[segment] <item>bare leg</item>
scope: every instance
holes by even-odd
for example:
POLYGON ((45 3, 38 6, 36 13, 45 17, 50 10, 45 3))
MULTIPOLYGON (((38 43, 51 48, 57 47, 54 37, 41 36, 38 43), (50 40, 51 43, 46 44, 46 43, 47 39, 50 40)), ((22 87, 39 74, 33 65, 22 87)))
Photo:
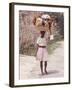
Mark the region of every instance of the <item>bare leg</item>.
POLYGON ((47 62, 46 60, 44 64, 45 66, 45 73, 47 74, 48 73, 47 70, 47 62))
POLYGON ((44 74, 43 71, 43 61, 40 61, 40 65, 42 76, 44 74))

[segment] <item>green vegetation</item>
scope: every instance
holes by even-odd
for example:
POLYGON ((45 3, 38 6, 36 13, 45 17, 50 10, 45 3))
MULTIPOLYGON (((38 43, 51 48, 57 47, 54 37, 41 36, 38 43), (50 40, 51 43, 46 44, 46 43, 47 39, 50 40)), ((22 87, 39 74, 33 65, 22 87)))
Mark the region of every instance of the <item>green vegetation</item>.
MULTIPOLYGON (((32 56, 36 56, 36 51, 37 51, 35 46, 33 45, 31 45, 27 48, 22 48, 22 51, 21 49, 20 54, 22 54, 32 56)), ((52 54, 54 50, 60 46, 60 42, 59 44, 58 42, 63 40, 53 40, 55 41, 50 41, 47 46, 47 49, 49 54, 52 54)))
POLYGON ((55 49, 60 46, 60 43, 57 43, 57 41, 52 41, 48 43, 47 48, 49 54, 52 54, 55 49))
MULTIPOLYGON (((47 47, 48 53, 51 54, 52 54, 54 50, 58 47, 59 47, 60 43, 56 43, 59 42, 61 40, 63 40, 64 36, 64 13, 60 12, 44 12, 40 11, 42 12, 38 11, 26 11, 20 10, 19 13, 19 53, 21 54, 33 56, 36 56, 36 50, 37 52, 36 47, 36 43, 37 37, 38 37, 40 33, 39 34, 39 30, 37 30, 37 29, 33 23, 34 17, 37 17, 41 15, 42 14, 47 14, 51 16, 52 20, 52 27, 51 25, 52 32, 54 36, 54 40, 53 41, 49 41, 47 47)), ((43 27, 42 29, 44 29, 43 27)), ((48 27, 47 28, 48 30, 48 27)))

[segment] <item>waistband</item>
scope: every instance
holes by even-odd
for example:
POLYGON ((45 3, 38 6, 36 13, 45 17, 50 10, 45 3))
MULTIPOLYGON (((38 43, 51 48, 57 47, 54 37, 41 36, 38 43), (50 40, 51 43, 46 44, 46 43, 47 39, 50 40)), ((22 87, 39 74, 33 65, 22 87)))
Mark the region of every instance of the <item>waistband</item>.
POLYGON ((37 46, 41 48, 46 48, 46 46, 37 46))

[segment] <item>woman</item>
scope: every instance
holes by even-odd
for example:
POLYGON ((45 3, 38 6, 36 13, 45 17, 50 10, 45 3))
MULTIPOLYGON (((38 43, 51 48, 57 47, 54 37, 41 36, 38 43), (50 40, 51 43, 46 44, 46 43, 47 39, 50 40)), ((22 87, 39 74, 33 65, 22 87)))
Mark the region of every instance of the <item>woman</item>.
POLYGON ((42 75, 44 74, 45 71, 46 75, 48 73, 47 70, 47 66, 48 54, 46 47, 47 45, 46 38, 44 37, 45 35, 45 31, 40 31, 40 35, 41 34, 39 38, 38 36, 37 43, 37 54, 36 59, 40 61, 40 66, 42 75), (43 61, 44 63, 44 72, 43 71, 43 61))
MULTIPOLYGON (((45 30, 41 30, 40 33, 40 37, 38 37, 37 42, 37 53, 36 60, 39 60, 40 62, 40 67, 42 75, 44 75, 44 74, 45 71, 45 74, 49 73, 47 71, 47 67, 48 55, 47 48, 46 50, 47 45, 47 41, 45 37, 45 30), (44 72, 43 71, 43 61, 44 63, 44 72)), ((51 40, 53 40, 53 36, 51 30, 51 25, 52 23, 50 17, 46 18, 47 14, 46 17, 44 14, 43 17, 41 17, 35 18, 33 22, 36 27, 40 27, 39 26, 44 28, 45 27, 48 25, 49 25, 50 39, 51 40), (44 16, 45 16, 45 17, 44 18, 44 16), (48 18, 49 18, 49 19, 48 20, 48 18), (49 23, 49 21, 50 21, 50 22, 49 23)), ((48 14, 48 16, 49 16, 49 15, 48 14)))

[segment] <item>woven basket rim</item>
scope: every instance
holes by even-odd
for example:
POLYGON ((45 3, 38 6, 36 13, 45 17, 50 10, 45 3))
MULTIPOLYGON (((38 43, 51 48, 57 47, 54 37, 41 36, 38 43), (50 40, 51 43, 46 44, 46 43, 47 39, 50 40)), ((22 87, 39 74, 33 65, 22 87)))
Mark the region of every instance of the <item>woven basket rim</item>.
POLYGON ((45 26, 35 26, 36 30, 39 31, 49 31, 49 27, 47 26, 43 27, 45 26))

